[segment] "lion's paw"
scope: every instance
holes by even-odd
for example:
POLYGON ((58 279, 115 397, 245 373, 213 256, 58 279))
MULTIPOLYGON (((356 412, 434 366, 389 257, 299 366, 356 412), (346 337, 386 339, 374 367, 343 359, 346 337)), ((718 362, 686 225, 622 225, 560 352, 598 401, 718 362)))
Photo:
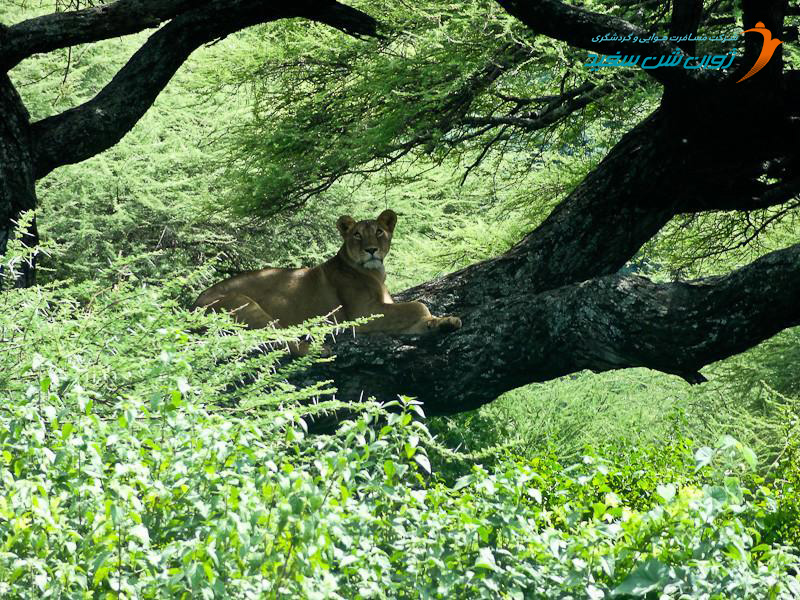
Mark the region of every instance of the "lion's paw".
POLYGON ((437 331, 443 332, 445 333, 454 331, 461 328, 462 324, 459 317, 451 316, 447 316, 445 317, 440 317, 436 319, 435 328, 436 326, 437 331))

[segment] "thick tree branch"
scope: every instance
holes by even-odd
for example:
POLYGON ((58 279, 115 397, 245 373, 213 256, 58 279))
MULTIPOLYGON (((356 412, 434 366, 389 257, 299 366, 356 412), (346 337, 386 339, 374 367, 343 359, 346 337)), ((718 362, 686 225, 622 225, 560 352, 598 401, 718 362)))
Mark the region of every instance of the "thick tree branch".
MULTIPOLYGON (((221 2, 214 0, 118 0, 111 3, 79 10, 55 13, 31 19, 0 30, 0 70, 7 71, 29 56, 79 44, 92 42, 135 33, 160 26, 164 22, 190 10, 197 10, 210 5, 229 6, 227 10, 235 11, 239 9, 236 2, 221 2)), ((298 3, 298 17, 304 13, 310 18, 315 18, 312 13, 317 13, 320 20, 355 35, 374 35, 374 23, 361 12, 333 2, 321 2, 316 6, 308 1, 298 3)), ((284 2, 273 8, 276 12, 291 11, 291 2, 284 2)))
POLYGON ((55 13, 27 20, 6 29, 0 36, 0 69, 7 71, 24 59, 32 55, 78 44, 92 42, 138 32, 149 28, 153 28, 187 10, 203 5, 205 0, 120 0, 112 3, 80 10, 55 13))
MULTIPOLYGON (((592 12, 565 4, 557 0, 496 0, 510 14, 514 16, 535 32, 565 42, 574 47, 582 48, 609 55, 618 51, 624 55, 642 55, 642 44, 632 41, 616 41, 596 42, 592 39, 612 33, 622 38, 629 36, 647 37, 646 31, 618 17, 592 12)), ((651 69, 644 71, 661 83, 691 88, 696 88, 700 83, 718 81, 720 77, 718 73, 704 72, 697 70, 687 70, 679 67, 651 69)), ((676 51, 683 54, 679 48, 665 41, 648 44, 648 51, 654 55, 669 55, 676 51)))
POLYGON ((288 17, 306 17, 331 25, 353 35, 376 35, 377 22, 366 14, 331 0, 326 2, 298 1, 290 3, 264 2, 260 0, 210 0, 202 8, 183 13, 157 31, 116 75, 110 83, 91 100, 77 107, 35 123, 31 127, 33 139, 35 174, 38 179, 59 166, 82 161, 114 145, 136 124, 187 57, 199 46, 249 26, 288 17))
POLYGON ((438 338, 361 337, 336 343, 333 349, 337 356, 333 363, 317 365, 294 381, 300 385, 331 378, 338 386, 341 399, 357 399, 363 391, 387 401, 402 393, 423 399, 428 414, 446 414, 476 408, 495 399, 499 394, 528 383, 546 381, 585 369, 598 371, 635 367, 646 367, 678 375, 693 383, 704 380, 698 371, 707 365, 747 349, 786 328, 800 324, 800 244, 768 255, 723 277, 676 283, 656 283, 640 277, 612 275, 556 289, 535 296, 519 293, 500 298, 463 316, 463 329, 438 338))
MULTIPOLYGON (((670 35, 678 37, 691 34, 696 35, 703 11, 703 4, 702 0, 673 0, 672 15, 670 26, 670 35)), ((695 52, 696 42, 688 40, 677 44, 684 52, 691 54, 695 52)))
MULTIPOLYGON (((4 256, 8 244, 15 235, 22 236, 23 243, 30 247, 39 243, 35 220, 27 231, 15 231, 14 223, 23 211, 34 210, 36 203, 33 172, 31 162, 29 132, 29 114, 7 74, 0 72, 0 143, 0 257, 4 256)), ((34 284, 34 270, 31 264, 24 265, 22 275, 17 281, 18 285, 28 286, 34 284)), ((0 267, 0 290, 3 286, 2 275, 2 267, 0 267)))
MULTIPOLYGON (((791 122, 797 130, 800 130, 800 70, 789 70, 784 72, 783 81, 785 88, 785 93, 784 97, 791 122)), ((800 159, 800 148, 797 148, 796 153, 800 159)))
MULTIPOLYGON (((761 21, 771 32, 775 32, 775 37, 780 37, 776 34, 782 31, 785 12, 788 6, 788 0, 742 0, 743 19, 744 31, 753 28, 761 21)), ((767 64, 759 73, 755 84, 750 80, 749 85, 756 85, 762 90, 768 82, 770 87, 775 86, 780 79, 783 68, 783 44, 779 44, 775 49, 774 53, 767 64)), ((755 33, 745 34, 745 51, 743 59, 744 65, 753 65, 760 54, 764 43, 764 39, 761 34, 755 33)))
POLYGON ((438 313, 474 310, 492 301, 524 290, 532 294, 616 272, 677 213, 681 200, 692 198, 693 190, 690 184, 676 186, 673 170, 679 162, 680 143, 671 138, 670 122, 660 110, 625 135, 606 157, 548 217, 544 222, 504 255, 448 275, 440 280, 418 286, 397 296, 401 300, 420 299, 438 313), (469 283, 477 279, 483 282, 480 287, 469 283))
MULTIPOLYGON (((754 165, 756 178, 766 158, 759 155, 762 148, 770 149, 769 140, 751 141, 755 155, 748 157, 743 152, 734 160, 710 163, 706 158, 734 146, 742 134, 740 130, 717 135, 718 129, 696 132, 695 122, 687 122, 682 112, 675 115, 664 109, 660 109, 622 138, 606 157, 561 203, 544 222, 504 255, 467 268, 399 294, 399 300, 421 299, 439 314, 455 312, 460 315, 523 290, 532 295, 551 289, 615 273, 676 214, 725 209, 760 209, 784 203, 796 195, 797 175, 782 176, 784 183, 770 187, 759 183, 749 191, 741 184, 750 180, 745 168, 754 165), (477 280, 482 282, 479 287, 470 283, 477 280)), ((710 123, 717 115, 699 113, 710 123)))
POLYGON ((800 177, 769 185, 759 183, 749 194, 744 190, 733 190, 726 194, 724 189, 718 190, 716 194, 712 195, 701 205, 697 205, 684 212, 699 212, 711 210, 736 211, 748 211, 759 210, 784 204, 800 196, 800 177))

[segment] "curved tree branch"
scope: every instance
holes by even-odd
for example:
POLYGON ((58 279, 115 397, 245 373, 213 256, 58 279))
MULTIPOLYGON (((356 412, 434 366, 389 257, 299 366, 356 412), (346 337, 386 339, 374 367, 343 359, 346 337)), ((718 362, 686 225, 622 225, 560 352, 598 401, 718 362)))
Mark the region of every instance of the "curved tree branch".
POLYGON ((376 35, 377 23, 371 16, 334 1, 314 2, 310 0, 280 3, 260 0, 211 0, 201 8, 180 14, 155 33, 115 76, 110 83, 91 100, 79 106, 31 125, 35 173, 37 180, 59 166, 82 161, 114 145, 137 123, 180 66, 197 47, 249 26, 288 17, 305 17, 334 26, 352 35, 376 35))
POLYGON ((679 211, 680 202, 692 199, 694 191, 691 185, 676 186, 673 168, 681 162, 679 144, 670 138, 670 121, 660 109, 654 113, 622 138, 603 160, 556 208, 539 227, 527 235, 506 254, 408 290, 397 296, 399 300, 419 299, 428 304, 433 312, 440 313, 478 309, 489 302, 523 291, 532 294, 616 272, 679 211), (480 287, 469 285, 477 277, 484 283, 480 287))
POLYGON ((528 383, 541 382, 586 369, 598 372, 631 367, 646 367, 681 376, 693 384, 704 380, 700 368, 742 351, 788 327, 800 324, 800 244, 768 255, 726 276, 689 282, 655 283, 643 277, 612 275, 548 291, 532 297, 522 292, 498 299, 465 315, 463 329, 440 337, 414 337, 362 336, 334 344, 335 361, 316 365, 293 381, 300 385, 331 378, 338 387, 341 399, 357 399, 364 392, 386 401, 402 393, 421 398, 429 415, 454 413, 476 408, 495 399, 502 393, 528 383))
POLYGON ((53 13, 24 21, 7 28, 0 36, 0 69, 7 71, 24 59, 37 53, 42 53, 78 44, 92 42, 138 32, 149 28, 153 28, 187 10, 202 5, 204 0, 119 0, 112 3, 80 10, 53 13))
POLYGON ((713 196, 701 206, 696 206, 685 212, 701 212, 710 210, 741 211, 748 211, 759 210, 785 204, 800 196, 800 176, 769 185, 760 184, 748 194, 745 190, 736 190, 729 194, 721 193, 713 196))
MULTIPOLYGON (((0 28, 0 70, 8 71, 22 60, 34 54, 135 33, 160 26, 164 22, 176 17, 183 13, 209 6, 212 10, 219 9, 234 11, 241 10, 236 2, 213 0, 119 0, 111 3, 79 10, 54 13, 27 20, 9 27, 0 28)), ((307 0, 294 3, 300 17, 303 13, 313 20, 315 12, 321 20, 354 35, 375 35, 375 23, 365 15, 349 7, 329 1, 315 4, 307 0)), ((274 7, 277 11, 290 10, 291 3, 285 2, 282 6, 274 7)))

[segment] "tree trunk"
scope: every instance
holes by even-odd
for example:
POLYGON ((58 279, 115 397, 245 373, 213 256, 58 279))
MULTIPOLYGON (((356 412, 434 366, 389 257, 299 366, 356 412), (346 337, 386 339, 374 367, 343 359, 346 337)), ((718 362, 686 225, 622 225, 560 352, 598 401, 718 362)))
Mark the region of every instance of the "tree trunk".
MULTIPOLYGON (((0 258, 5 256, 8 244, 15 236, 22 236, 22 241, 25 246, 32 247, 39 243, 35 219, 26 232, 15 231, 13 222, 17 220, 22 212, 36 209, 36 199, 30 136, 30 122, 29 115, 8 76, 4 72, 0 76, 0 157, 0 258)), ((35 266, 32 260, 16 267, 20 274, 15 281, 16 286, 28 286, 33 284, 35 279, 35 266)), ((0 278, 0 289, 4 284, 0 278)))
POLYGON ((585 369, 597 372, 634 367, 647 367, 680 376, 692 384, 704 381, 699 368, 745 350, 786 328, 800 324, 800 244, 770 254, 726 276, 689 282, 655 283, 638 276, 609 275, 533 295, 518 292, 491 302, 467 315, 463 329, 450 334, 427 336, 360 336, 340 335, 333 345, 336 360, 319 364, 291 377, 293 382, 303 387, 320 381, 333 381, 341 400, 354 400, 372 395, 381 401, 394 400, 399 393, 420 399, 428 415, 450 414, 478 408, 505 392, 532 382, 544 382, 585 369))

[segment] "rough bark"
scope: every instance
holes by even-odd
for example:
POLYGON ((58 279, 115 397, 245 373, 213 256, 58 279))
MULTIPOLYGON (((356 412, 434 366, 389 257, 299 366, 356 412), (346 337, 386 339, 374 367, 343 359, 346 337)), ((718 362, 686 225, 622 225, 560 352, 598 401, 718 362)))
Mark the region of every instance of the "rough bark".
POLYGON ((634 367, 646 367, 681 376, 693 384, 704 380, 698 371, 704 366, 747 349, 783 329, 800 323, 800 244, 766 256, 726 276, 689 282, 656 283, 639 276, 608 275, 534 295, 518 293, 499 298, 473 311, 460 331, 436 337, 361 336, 352 341, 347 335, 335 344, 336 361, 318 365, 293 381, 301 386, 322 380, 334 380, 341 398, 358 399, 363 393, 387 402, 402 393, 422 399, 427 415, 449 414, 480 407, 507 391, 531 382, 543 382, 587 368, 595 372, 634 367))
POLYGON ((7 71, 24 59, 37 53, 45 53, 59 48, 106 39, 138 32, 148 28, 158 27, 161 23, 191 8, 206 3, 201 0, 121 0, 109 4, 77 10, 50 14, 27 20, 7 28, 0 35, 0 69, 7 71))
POLYGON ((24 59, 34 54, 134 33, 156 27, 169 20, 187 13, 215 15, 221 19, 220 25, 224 28, 228 22, 242 18, 257 23, 260 14, 283 14, 307 18, 329 24, 353 35, 375 35, 376 22, 366 14, 332 0, 299 0, 279 2, 243 3, 237 0, 120 0, 111 3, 79 10, 54 13, 27 20, 9 27, 0 25, 0 70, 7 71, 24 59))
MULTIPOLYGON (((0 152, 0 257, 5 254, 8 243, 15 235, 13 222, 17 220, 21 212, 34 209, 36 202, 29 130, 29 115, 7 75, 0 72, 0 152)), ((34 265, 21 265, 22 273, 16 284, 26 286, 33 284, 35 271, 34 265)), ((36 245, 38 239, 35 223, 28 231, 23 233, 17 232, 16 235, 23 235, 23 243, 31 247, 36 245)), ((0 288, 3 282, 0 278, 0 288)))
MULTIPOLYGON (((550 379, 582 369, 602 370, 644 366, 676 374, 692 382, 701 382, 700 367, 741 351, 787 327, 800 323, 800 307, 797 303, 800 248, 794 247, 774 254, 724 278, 690 283, 656 284, 639 277, 622 277, 615 272, 675 214, 713 210, 753 210, 788 202, 799 192, 797 105, 787 101, 786 90, 797 90, 795 75, 766 91, 755 84, 736 87, 733 73, 699 86, 679 78, 667 78, 662 107, 628 134, 543 223, 506 254, 398 294, 400 300, 422 299, 438 314, 457 314, 465 324, 462 330, 443 338, 360 340, 335 343, 336 363, 320 367, 301 382, 332 378, 344 398, 356 398, 366 392, 387 400, 399 393, 422 398, 429 414, 445 414, 477 407, 520 385, 550 379), (763 183, 772 163, 777 182, 763 183)), ((537 32, 588 48, 587 37, 611 31, 628 32, 627 25, 549 0, 525 3, 497 0, 537 32)), ((697 2, 675 8, 676 32, 696 28, 697 2)))

